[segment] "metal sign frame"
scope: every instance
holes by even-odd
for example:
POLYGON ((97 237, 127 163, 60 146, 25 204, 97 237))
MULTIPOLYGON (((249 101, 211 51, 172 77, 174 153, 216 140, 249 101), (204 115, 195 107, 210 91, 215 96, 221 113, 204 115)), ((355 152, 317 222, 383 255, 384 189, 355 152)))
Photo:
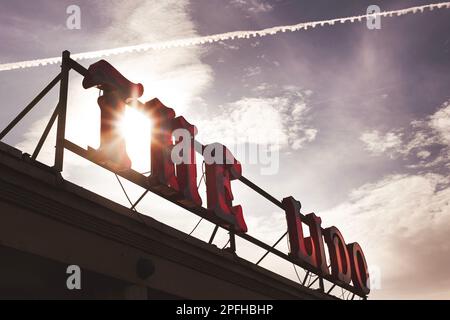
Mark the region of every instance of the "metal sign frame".
MULTIPOLYGON (((340 297, 352 300, 356 297, 367 300, 367 296, 349 284, 337 281, 328 274, 323 274, 318 270, 302 262, 275 248, 287 234, 287 230, 272 246, 245 233, 235 233, 231 228, 221 225, 219 221, 209 214, 205 207, 188 207, 177 201, 178 197, 165 194, 150 184, 146 176, 132 169, 124 171, 119 171, 105 163, 101 163, 95 156, 95 149, 85 149, 66 139, 65 135, 69 77, 71 69, 83 76, 88 75, 88 70, 70 57, 70 51, 63 51, 62 57, 61 71, 8 125, 0 134, 1 141, 34 107, 58 82, 60 83, 59 92, 59 101, 32 155, 32 161, 36 159, 55 121, 57 120, 57 131, 54 164, 53 168, 56 174, 60 174, 63 170, 64 156, 64 150, 66 149, 116 174, 145 189, 145 191, 129 209, 133 210, 149 191, 160 196, 169 201, 216 225, 209 241, 211 245, 219 228, 226 230, 230 235, 228 251, 236 252, 236 242, 235 237, 237 236, 265 250, 265 254, 255 263, 257 265, 270 253, 275 255, 293 264, 306 270, 306 274, 303 280, 299 279, 301 286, 311 288, 318 284, 317 290, 329 295, 337 288, 348 291, 348 296, 342 290, 340 297), (332 284, 326 289, 324 279, 332 284)), ((284 211, 283 203, 242 175, 239 180, 248 187, 284 211)), ((195 148, 197 152, 202 153, 204 146, 199 142, 195 140, 195 148)), ((301 218, 306 217, 300 212, 301 218)))

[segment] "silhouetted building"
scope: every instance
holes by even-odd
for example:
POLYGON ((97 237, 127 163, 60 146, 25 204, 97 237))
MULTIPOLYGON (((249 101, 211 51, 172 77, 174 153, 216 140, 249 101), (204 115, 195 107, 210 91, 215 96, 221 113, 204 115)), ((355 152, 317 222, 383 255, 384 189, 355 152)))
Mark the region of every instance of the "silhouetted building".
POLYGON ((138 217, 131 210, 65 180, 51 168, 33 160, 28 155, 0 142, 0 298, 14 298, 161 299, 187 298, 192 299, 328 299, 332 297, 318 291, 307 288, 218 248, 145 216, 138 217), (65 283, 70 274, 66 273, 68 265, 78 265, 81 269, 81 290, 69 290, 65 283))

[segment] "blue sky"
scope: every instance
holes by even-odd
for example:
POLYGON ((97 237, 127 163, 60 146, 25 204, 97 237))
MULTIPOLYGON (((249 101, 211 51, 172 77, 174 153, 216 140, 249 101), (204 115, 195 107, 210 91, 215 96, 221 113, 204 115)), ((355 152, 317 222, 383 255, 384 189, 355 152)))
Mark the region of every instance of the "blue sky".
MULTIPOLYGON (((450 298, 449 258, 450 248, 447 244, 450 227, 450 147, 450 26, 449 11, 444 9, 426 13, 381 19, 381 30, 369 30, 365 23, 341 24, 310 30, 257 38, 234 40, 199 46, 114 56, 107 59, 133 81, 143 83, 145 90, 143 100, 157 97, 197 126, 200 140, 205 143, 219 141, 229 145, 249 142, 262 148, 271 143, 278 160, 276 170, 271 174, 263 174, 264 163, 244 163, 243 174, 280 198, 292 195, 303 203, 303 213, 314 212, 323 218, 323 226, 336 225, 341 229, 347 241, 358 241, 365 250, 367 259, 380 281, 371 293, 371 298, 450 298)), ((430 3, 430 1, 310 1, 276 0, 108 1, 12 1, 0 0, 0 63, 58 56, 65 48, 73 53, 240 30, 247 30, 363 14, 369 4, 378 4, 382 10, 392 10, 430 3), (76 3, 81 9, 81 30, 69 30, 66 26, 66 7, 76 3)), ((0 95, 4 101, 0 113, 0 126, 4 127, 58 71, 58 65, 0 72, 0 95)), ((97 90, 82 90, 80 76, 72 75, 69 96, 68 137, 81 145, 98 147, 98 108, 96 104, 97 90)), ((235 203, 242 203, 250 233, 270 243, 285 231, 284 214, 244 187, 234 183, 235 203)), ((126 201, 113 176, 68 153, 65 178, 126 205, 126 201)), ((37 107, 5 140, 25 151, 31 153, 57 101, 56 90, 37 107)), ((198 219, 150 195, 139 210, 188 233, 198 219)), ((292 267, 270 257, 263 265, 295 280, 292 267)), ((132 160, 143 171, 148 161, 147 147, 144 143, 133 151, 132 160)), ((241 243, 239 254, 253 261, 261 253, 241 243)), ((193 235, 203 239, 209 238, 212 226, 205 221, 193 235)), ((46 163, 52 163, 52 135, 39 159, 46 163)), ((126 183, 132 198, 136 199, 142 190, 126 183)), ((96 60, 83 60, 82 64, 87 66, 96 60)), ((226 241, 223 233, 217 243, 226 241)))

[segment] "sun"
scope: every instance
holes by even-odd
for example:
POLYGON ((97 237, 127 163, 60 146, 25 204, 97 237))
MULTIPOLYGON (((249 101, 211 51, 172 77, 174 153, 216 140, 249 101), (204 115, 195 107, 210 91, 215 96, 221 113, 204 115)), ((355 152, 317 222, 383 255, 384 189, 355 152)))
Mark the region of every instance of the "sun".
POLYGON ((142 172, 146 172, 150 170, 150 155, 151 131, 152 125, 151 120, 148 116, 132 107, 127 106, 118 126, 120 131, 126 142, 126 146, 127 152, 132 162, 132 168, 137 171, 142 172))

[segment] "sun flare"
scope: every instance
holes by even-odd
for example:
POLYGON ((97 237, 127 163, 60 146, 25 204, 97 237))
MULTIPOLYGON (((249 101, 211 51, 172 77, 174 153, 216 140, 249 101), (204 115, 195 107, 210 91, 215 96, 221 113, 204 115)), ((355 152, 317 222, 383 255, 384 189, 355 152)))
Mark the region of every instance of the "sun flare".
POLYGON ((127 106, 124 115, 119 124, 119 129, 125 140, 127 152, 132 162, 132 168, 140 172, 145 172, 149 170, 150 162, 150 148, 151 138, 150 140, 152 126, 151 119, 143 113, 131 107, 127 106))

